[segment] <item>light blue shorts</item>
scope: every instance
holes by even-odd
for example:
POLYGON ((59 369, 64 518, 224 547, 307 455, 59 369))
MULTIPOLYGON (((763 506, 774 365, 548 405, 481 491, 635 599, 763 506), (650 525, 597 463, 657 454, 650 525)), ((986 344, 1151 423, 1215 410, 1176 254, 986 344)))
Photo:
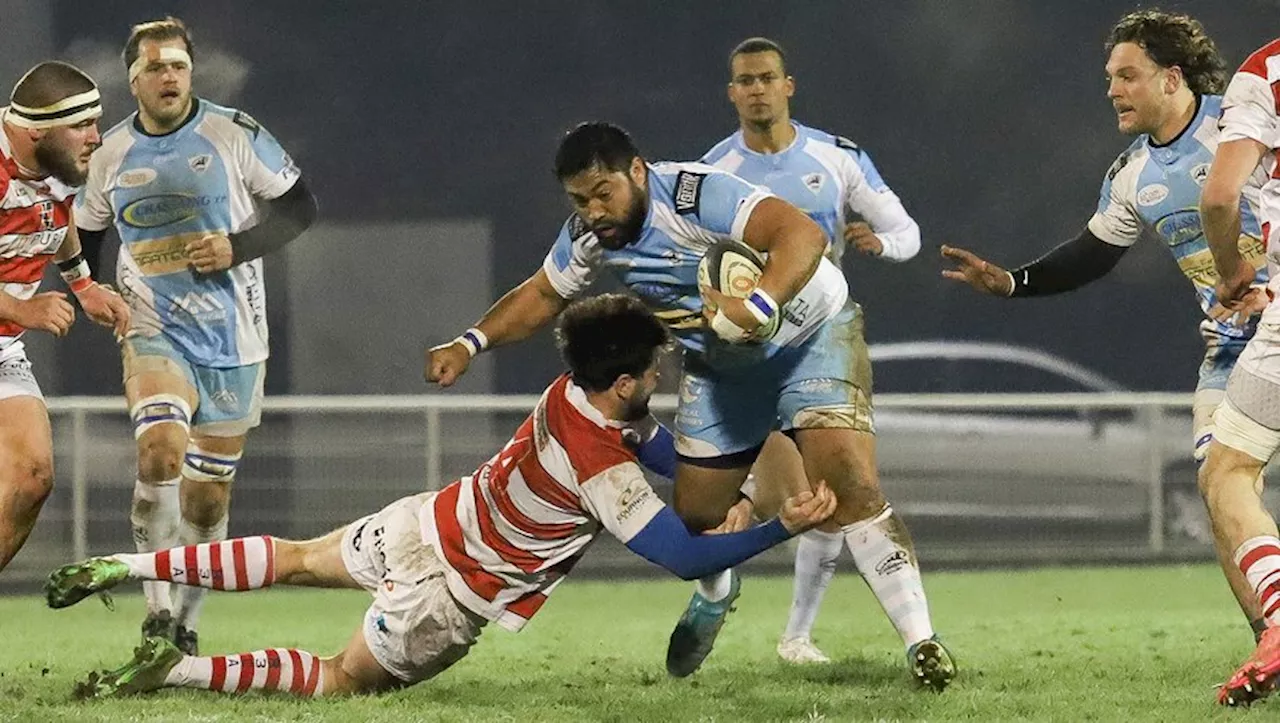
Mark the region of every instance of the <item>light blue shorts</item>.
POLYGON ((770 431, 818 428, 839 428, 874 433, 870 360, 864 337, 861 307, 852 301, 801 345, 778 350, 773 356, 751 359, 739 353, 718 354, 714 346, 704 355, 685 354, 676 421, 677 451, 682 460, 699 466, 729 468, 750 466, 770 431))
POLYGON ((134 375, 144 372, 159 371, 182 376, 197 393, 197 404, 192 414, 191 427, 195 431, 208 436, 221 437, 239 436, 259 425, 264 391, 265 363, 261 362, 238 367, 220 368, 201 366, 188 361, 162 334, 153 337, 139 336, 128 337, 123 343, 124 377, 126 382, 134 375))

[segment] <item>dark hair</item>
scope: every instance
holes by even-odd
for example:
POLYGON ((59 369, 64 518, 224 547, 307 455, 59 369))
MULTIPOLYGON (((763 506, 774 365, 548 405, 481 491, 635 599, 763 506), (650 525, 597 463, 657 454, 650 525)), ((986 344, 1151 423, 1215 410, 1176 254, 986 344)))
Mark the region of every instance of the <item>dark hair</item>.
POLYGON ((575 382, 587 391, 596 392, 607 390, 624 374, 638 378, 653 364, 657 351, 669 343, 670 337, 664 324, 637 298, 622 294, 604 294, 573 302, 561 313, 556 332, 557 344, 575 382))
POLYGON ((563 181, 591 168, 599 166, 610 171, 627 171, 639 153, 629 134, 619 126, 603 121, 582 122, 566 134, 559 145, 554 162, 554 171, 558 180, 563 181))
POLYGON ((1179 66, 1189 88, 1196 94, 1219 94, 1225 89, 1228 78, 1227 67, 1213 41, 1206 33, 1201 23, 1188 15, 1164 12, 1156 9, 1131 12, 1125 16, 1112 28, 1105 47, 1108 54, 1119 44, 1129 42, 1140 46, 1156 64, 1164 68, 1179 66))
POLYGON ((732 74, 733 61, 738 55, 769 52, 777 53, 785 74, 785 53, 782 47, 776 42, 767 38, 758 36, 746 39, 739 43, 731 52, 728 59, 730 72, 732 74))
POLYGON ((97 86, 92 78, 77 67, 61 61, 45 61, 31 68, 15 85, 10 96, 12 102, 34 108, 39 108, 53 104, 68 97, 93 90, 97 86))
POLYGON ((126 69, 130 68, 138 57, 140 43, 144 40, 162 41, 177 39, 181 39, 184 43, 187 53, 194 59, 194 51, 188 28, 180 19, 167 15, 164 19, 145 22, 133 26, 123 52, 123 59, 126 69))

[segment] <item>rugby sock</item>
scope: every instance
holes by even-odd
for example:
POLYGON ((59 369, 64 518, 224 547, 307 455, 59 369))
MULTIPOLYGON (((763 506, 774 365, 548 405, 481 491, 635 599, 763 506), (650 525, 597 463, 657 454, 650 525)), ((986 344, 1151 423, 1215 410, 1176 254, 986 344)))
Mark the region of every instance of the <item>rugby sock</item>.
POLYGON ((1243 543, 1235 550, 1233 558, 1258 596, 1263 616, 1267 623, 1274 625, 1280 624, 1280 539, 1270 535, 1251 538, 1243 543))
POLYGON ((840 533, 831 533, 813 529, 800 535, 795 558, 793 599, 786 628, 783 635, 784 639, 809 638, 823 598, 835 571, 836 563, 844 544, 844 535, 840 533))
POLYGON ((718 602, 728 596, 731 590, 731 570, 726 570, 699 579, 696 586, 697 592, 710 602, 718 602))
POLYGON ((167 673, 164 686, 195 688, 231 693, 243 693, 252 689, 268 691, 286 691, 303 698, 320 697, 324 690, 324 668, 319 657, 309 652, 293 649, 269 649, 234 655, 199 657, 186 655, 167 673))
POLYGON ((920 573, 905 534, 905 528, 887 504, 882 511, 872 518, 845 526, 842 531, 857 568, 901 637, 907 647, 934 635, 920 573))
POLYGON ((131 578, 146 580, 163 580, 179 584, 231 591, 240 591, 269 587, 275 580, 274 555, 274 540, 268 536, 256 536, 168 549, 153 553, 119 554, 111 556, 129 566, 131 578))
MULTIPOLYGON (((135 483, 130 518, 133 536, 138 553, 148 553, 171 548, 178 544, 180 513, 179 487, 180 477, 155 483, 147 483, 137 479, 135 483)), ((144 582, 143 587, 148 613, 154 613, 172 610, 170 585, 165 582, 144 582)))
MULTIPOLYGON (((177 611, 176 615, 177 623, 189 630, 195 630, 198 624, 198 620, 207 592, 206 588, 186 586, 178 589, 174 594, 177 611)), ((184 518, 181 527, 181 542, 186 545, 195 545, 225 540, 228 527, 228 516, 224 513, 220 520, 211 527, 206 528, 194 525, 184 518)))

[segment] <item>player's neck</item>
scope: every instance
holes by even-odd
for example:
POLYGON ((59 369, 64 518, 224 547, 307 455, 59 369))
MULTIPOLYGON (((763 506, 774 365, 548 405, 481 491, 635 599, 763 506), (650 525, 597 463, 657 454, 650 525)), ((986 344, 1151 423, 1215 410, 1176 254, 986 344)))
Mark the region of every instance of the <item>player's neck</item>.
POLYGON ((1190 126, 1199 108, 1199 98, 1188 89, 1184 88, 1173 105, 1175 109, 1164 121, 1156 131, 1150 134, 1152 142, 1156 145, 1167 145, 1176 139, 1190 126))
POLYGON ((138 111, 138 119, 144 132, 149 135, 156 136, 166 135, 176 130, 189 121, 195 110, 195 97, 190 97, 187 106, 174 120, 166 122, 157 119, 149 115, 140 105, 138 111))
POLYGON ((39 179, 49 175, 39 170, 39 164, 35 156, 34 146, 27 137, 18 135, 24 130, 3 122, 3 131, 8 141, 11 158, 17 166, 20 173, 24 178, 33 179, 39 179))
POLYGON ((754 152, 765 154, 774 154, 785 150, 794 142, 797 133, 788 116, 775 121, 765 128, 745 123, 741 127, 745 145, 754 152))

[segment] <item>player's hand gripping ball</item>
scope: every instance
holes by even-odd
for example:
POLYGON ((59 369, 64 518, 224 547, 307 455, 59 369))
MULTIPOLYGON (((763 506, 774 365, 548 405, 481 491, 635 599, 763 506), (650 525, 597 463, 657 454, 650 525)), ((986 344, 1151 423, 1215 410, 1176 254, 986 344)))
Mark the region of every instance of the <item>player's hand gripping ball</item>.
MULTIPOLYGON (((698 271, 698 288, 709 288, 726 296, 737 299, 748 299, 764 272, 764 264, 757 252, 745 244, 727 239, 710 247, 699 262, 698 271)), ((781 313, 777 313, 768 322, 756 328, 743 338, 725 340, 744 342, 762 342, 772 338, 778 331, 781 321, 781 313)), ((714 301, 703 294, 703 303, 712 311, 716 311, 714 301)), ((724 336, 718 329, 717 334, 724 336)))

